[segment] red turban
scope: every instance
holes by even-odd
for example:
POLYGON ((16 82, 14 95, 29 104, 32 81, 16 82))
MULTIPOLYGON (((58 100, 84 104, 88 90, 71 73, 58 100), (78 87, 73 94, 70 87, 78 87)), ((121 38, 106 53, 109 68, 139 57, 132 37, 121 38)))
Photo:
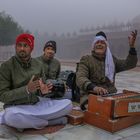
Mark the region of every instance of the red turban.
POLYGON ((17 43, 22 42, 24 42, 27 43, 30 47, 32 51, 34 47, 34 36, 30 34, 21 34, 16 38, 16 46, 17 44, 17 43))

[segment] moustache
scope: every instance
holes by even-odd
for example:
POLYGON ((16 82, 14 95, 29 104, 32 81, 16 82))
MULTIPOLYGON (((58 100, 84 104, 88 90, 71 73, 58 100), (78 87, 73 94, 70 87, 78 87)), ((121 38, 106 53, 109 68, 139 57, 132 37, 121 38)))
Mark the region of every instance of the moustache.
POLYGON ((19 51, 19 53, 27 53, 24 51, 19 51))
POLYGON ((24 57, 26 54, 26 52, 25 51, 21 51, 17 54, 20 56, 24 57))

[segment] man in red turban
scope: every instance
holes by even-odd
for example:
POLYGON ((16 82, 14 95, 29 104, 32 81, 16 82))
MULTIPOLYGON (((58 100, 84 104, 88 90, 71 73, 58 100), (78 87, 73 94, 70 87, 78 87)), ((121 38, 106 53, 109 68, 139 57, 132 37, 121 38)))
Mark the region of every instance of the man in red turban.
POLYGON ((19 129, 32 128, 39 129, 44 127, 48 125, 61 124, 67 123, 67 118, 63 116, 67 115, 70 111, 71 111, 72 107, 71 101, 67 99, 57 100, 53 100, 49 98, 45 98, 41 95, 49 94, 52 88, 52 84, 44 84, 43 80, 44 76, 44 72, 42 66, 42 64, 37 60, 33 58, 31 58, 31 53, 34 47, 34 37, 30 34, 20 34, 16 39, 16 44, 15 49, 16 51, 16 55, 11 57, 8 61, 4 62, 0 67, 0 101, 4 103, 4 111, 0 112, 0 124, 5 124, 19 129))
POLYGON ((28 44, 30 47, 32 51, 34 47, 34 36, 30 34, 22 34, 20 35, 16 38, 16 45, 20 42, 24 42, 28 44))
POLYGON ((34 36, 30 34, 20 34, 16 39, 16 54, 18 59, 19 57, 20 61, 24 62, 24 66, 25 65, 27 64, 27 66, 31 57, 31 53, 34 47, 34 36))

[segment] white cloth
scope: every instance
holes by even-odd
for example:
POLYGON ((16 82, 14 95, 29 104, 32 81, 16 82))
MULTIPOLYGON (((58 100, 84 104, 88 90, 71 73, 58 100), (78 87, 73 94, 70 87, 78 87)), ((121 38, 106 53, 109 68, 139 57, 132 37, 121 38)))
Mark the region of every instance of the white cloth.
POLYGON ((105 64, 105 76, 108 77, 111 82, 115 81, 114 80, 113 78, 114 78, 115 67, 113 59, 109 46, 109 44, 106 39, 102 36, 96 36, 94 39, 93 43, 92 44, 92 48, 94 48, 95 44, 98 40, 102 40, 106 43, 107 47, 106 51, 105 64))
POLYGON ((34 105, 22 105, 12 106, 5 109, 5 110, 0 117, 2 117, 0 123, 9 125, 10 126, 17 128, 33 128, 38 129, 43 128, 43 127, 48 125, 48 120, 54 119, 67 115, 72 109, 72 104, 70 100, 66 99, 57 100, 53 100, 48 98, 40 98, 40 101, 34 105))
POLYGON ((114 80, 114 74, 115 68, 113 58, 109 48, 108 46, 106 52, 105 66, 105 76, 107 76, 110 80, 112 83, 114 80))

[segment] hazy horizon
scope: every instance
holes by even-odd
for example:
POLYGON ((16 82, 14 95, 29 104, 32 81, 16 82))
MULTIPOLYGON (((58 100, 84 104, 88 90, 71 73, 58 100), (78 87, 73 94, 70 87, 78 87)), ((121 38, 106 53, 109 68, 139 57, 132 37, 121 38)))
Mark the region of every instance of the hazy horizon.
POLYGON ((78 31, 82 28, 90 27, 94 27, 111 24, 112 23, 126 23, 131 20, 135 17, 140 14, 140 10, 139 6, 140 4, 140 0, 119 0, 115 1, 111 0, 56 0, 26 0, 22 1, 16 0, 0 0, 0 12, 5 11, 5 13, 11 15, 17 23, 18 22, 24 29, 28 29, 32 32, 38 31, 39 32, 47 32, 51 34, 55 33, 60 34, 70 32, 78 31))

